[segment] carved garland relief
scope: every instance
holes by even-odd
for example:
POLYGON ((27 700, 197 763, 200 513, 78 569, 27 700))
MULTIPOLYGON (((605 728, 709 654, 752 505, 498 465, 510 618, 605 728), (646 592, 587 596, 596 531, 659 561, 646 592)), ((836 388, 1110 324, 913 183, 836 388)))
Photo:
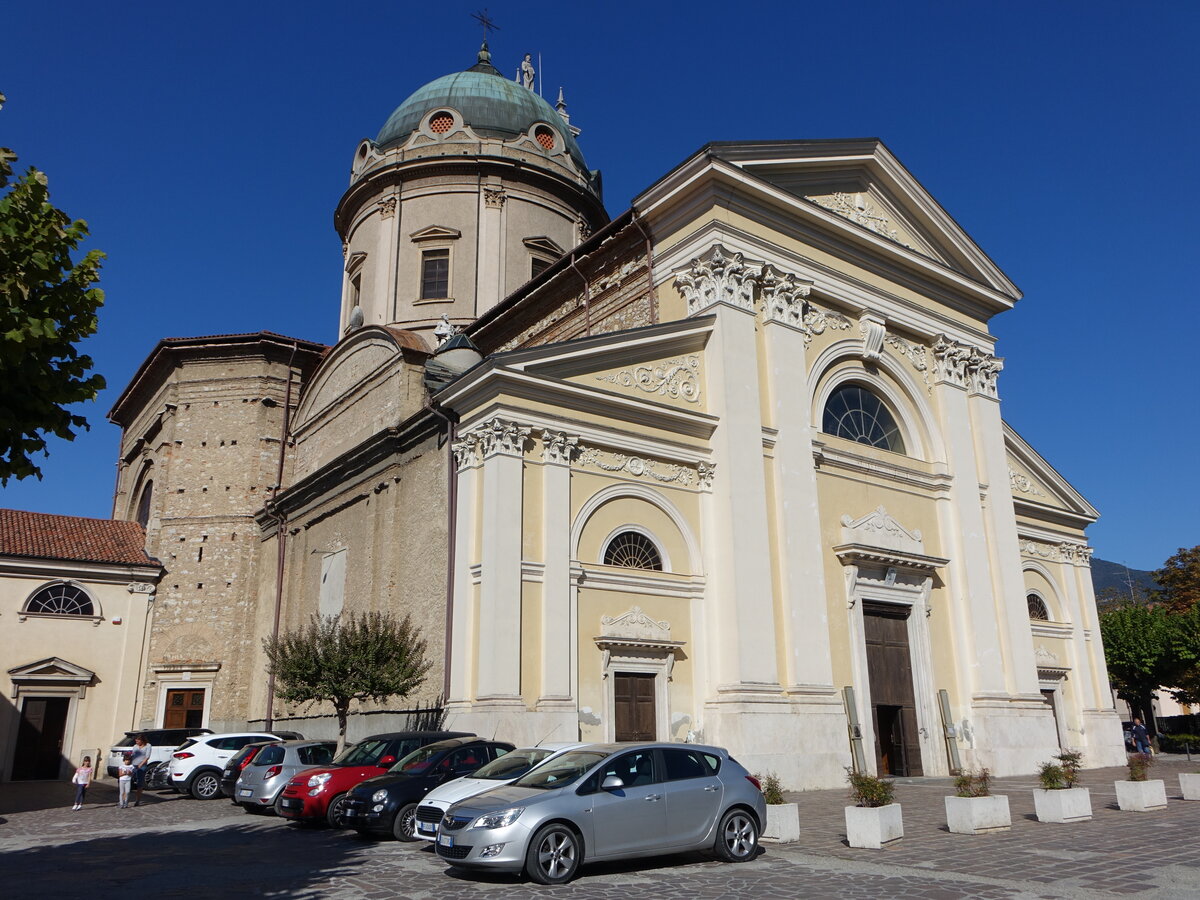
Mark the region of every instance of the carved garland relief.
POLYGON ((811 196, 806 199, 900 245, 913 249, 910 245, 901 240, 898 231, 891 227, 890 221, 872 201, 870 197, 861 192, 850 194, 841 191, 828 196, 811 196))
POLYGON ((700 364, 699 357, 692 355, 649 365, 638 366, 612 373, 597 375, 596 380, 630 388, 635 388, 648 393, 694 403, 700 401, 700 364))
POLYGON ((1056 544, 1032 539, 1020 539, 1020 553, 1027 557, 1039 558, 1057 562, 1062 562, 1084 566, 1089 566, 1094 550, 1085 544, 1075 542, 1065 541, 1056 544))

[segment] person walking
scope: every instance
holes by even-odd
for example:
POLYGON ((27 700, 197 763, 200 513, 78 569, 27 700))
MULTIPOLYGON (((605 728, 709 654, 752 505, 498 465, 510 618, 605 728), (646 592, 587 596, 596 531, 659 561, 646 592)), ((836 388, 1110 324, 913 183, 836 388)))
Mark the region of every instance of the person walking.
POLYGON ((132 752, 132 760, 134 768, 132 779, 132 785, 136 793, 134 806, 140 806, 146 775, 146 771, 150 761, 152 748, 144 735, 138 735, 135 739, 134 748, 132 752))
POLYGON ((1140 719, 1135 717, 1133 720, 1133 725, 1131 729, 1131 736, 1135 745, 1137 753, 1151 754, 1151 749, 1148 732, 1140 719))
POLYGON ((135 768, 133 764, 133 754, 127 751, 123 757, 122 765, 118 767, 118 808, 128 808, 130 788, 135 768))
POLYGON ((72 782, 76 787, 75 798, 73 810, 81 810, 87 790, 92 778, 93 772, 90 756, 85 756, 73 775, 72 782))

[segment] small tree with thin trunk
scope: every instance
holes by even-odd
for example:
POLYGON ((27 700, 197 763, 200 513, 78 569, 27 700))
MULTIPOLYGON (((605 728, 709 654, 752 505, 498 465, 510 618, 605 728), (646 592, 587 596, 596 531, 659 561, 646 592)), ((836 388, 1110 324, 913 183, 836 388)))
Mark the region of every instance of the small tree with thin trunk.
POLYGON ((338 753, 344 748, 350 703, 370 700, 380 702, 392 697, 408 695, 422 684, 431 666, 426 657, 426 643, 407 615, 402 621, 389 613, 372 612, 363 614, 351 613, 341 616, 313 616, 307 625, 262 641, 268 660, 267 672, 276 678, 275 696, 288 702, 312 704, 326 702, 332 703, 338 721, 338 753))

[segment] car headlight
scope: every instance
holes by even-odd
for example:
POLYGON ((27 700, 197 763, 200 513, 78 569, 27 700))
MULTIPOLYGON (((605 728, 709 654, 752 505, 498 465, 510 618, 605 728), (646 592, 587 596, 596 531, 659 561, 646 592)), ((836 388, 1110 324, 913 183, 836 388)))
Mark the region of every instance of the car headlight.
POLYGON ((388 798, 388 792, 384 789, 380 789, 373 793, 371 798, 373 803, 384 803, 388 798))
POLYGON ((471 827, 476 828, 496 829, 506 827, 515 822, 524 811, 525 807, 516 807, 481 816, 477 818, 471 827))
POLYGON ((318 788, 322 786, 332 778, 331 773, 319 773, 309 778, 307 784, 311 788, 318 788))

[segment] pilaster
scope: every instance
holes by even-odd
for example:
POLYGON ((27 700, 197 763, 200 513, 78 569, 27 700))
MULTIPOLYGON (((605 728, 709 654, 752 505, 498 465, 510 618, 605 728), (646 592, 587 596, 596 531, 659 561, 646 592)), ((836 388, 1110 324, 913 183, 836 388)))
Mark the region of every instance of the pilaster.
POLYGON ((542 518, 543 534, 542 657, 542 683, 538 707, 573 703, 571 677, 575 652, 571 626, 572 592, 570 569, 571 548, 570 543, 571 523, 570 519, 571 459, 577 452, 579 438, 559 432, 543 431, 541 435, 542 450, 543 504, 542 518))
POLYGON ((369 314, 366 319, 367 324, 385 324, 396 320, 398 275, 397 269, 399 222, 398 211, 399 207, 398 188, 381 197, 379 205, 380 218, 374 264, 374 280, 369 314))
POLYGON ((503 272, 506 193, 500 182, 482 184, 479 198, 475 303, 475 316, 479 316, 497 304, 503 296, 503 272))
POLYGON ((479 485, 480 461, 478 432, 467 432, 452 447, 457 468, 456 521, 454 540, 455 565, 451 615, 450 668, 448 703, 466 702, 472 699, 475 674, 474 604, 475 590, 473 570, 478 560, 478 549, 475 539, 479 499, 479 485))

